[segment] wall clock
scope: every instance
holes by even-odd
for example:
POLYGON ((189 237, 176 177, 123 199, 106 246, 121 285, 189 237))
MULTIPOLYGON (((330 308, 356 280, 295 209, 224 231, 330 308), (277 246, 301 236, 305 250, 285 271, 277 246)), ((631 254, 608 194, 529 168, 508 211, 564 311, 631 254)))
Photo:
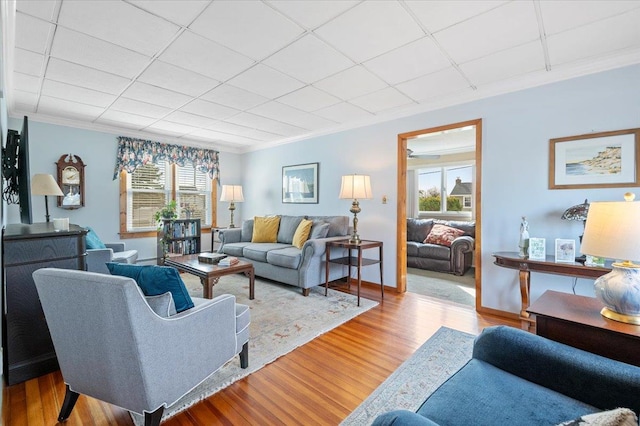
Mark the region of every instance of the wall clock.
POLYGON ((76 155, 66 154, 61 156, 57 163, 57 177, 59 185, 65 195, 62 197, 58 197, 58 207, 66 209, 76 209, 85 206, 84 191, 84 170, 85 166, 80 157, 76 155))

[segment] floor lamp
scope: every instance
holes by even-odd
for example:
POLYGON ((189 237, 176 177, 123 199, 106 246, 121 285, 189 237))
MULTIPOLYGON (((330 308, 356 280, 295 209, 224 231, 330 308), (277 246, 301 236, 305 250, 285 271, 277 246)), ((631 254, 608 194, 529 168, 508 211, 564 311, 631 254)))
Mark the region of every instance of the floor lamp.
POLYGON ((50 222, 50 218, 48 206, 48 196, 64 196, 62 191, 51 174, 35 174, 31 180, 31 195, 45 195, 46 222, 50 222))
POLYGON ((244 202, 242 187, 241 185, 222 185, 222 192, 220 201, 225 202, 230 202, 229 208, 230 212, 230 221, 229 228, 235 228, 234 221, 233 223, 234 218, 235 202, 244 202))

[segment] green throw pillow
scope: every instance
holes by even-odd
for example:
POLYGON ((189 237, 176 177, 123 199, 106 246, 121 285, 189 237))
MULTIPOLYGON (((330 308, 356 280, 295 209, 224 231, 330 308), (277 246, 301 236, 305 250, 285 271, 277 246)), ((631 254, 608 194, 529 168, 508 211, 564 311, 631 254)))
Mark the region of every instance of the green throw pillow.
POLYGON ((178 272, 175 268, 155 265, 139 265, 110 262, 106 264, 109 270, 112 275, 124 276, 134 279, 141 289, 145 296, 153 296, 162 294, 168 291, 171 292, 177 313, 194 307, 194 304, 178 272))
POLYGON ((103 243, 99 237, 91 227, 87 227, 85 228, 89 231, 86 235, 86 243, 87 249, 103 249, 107 248, 104 243, 103 243))

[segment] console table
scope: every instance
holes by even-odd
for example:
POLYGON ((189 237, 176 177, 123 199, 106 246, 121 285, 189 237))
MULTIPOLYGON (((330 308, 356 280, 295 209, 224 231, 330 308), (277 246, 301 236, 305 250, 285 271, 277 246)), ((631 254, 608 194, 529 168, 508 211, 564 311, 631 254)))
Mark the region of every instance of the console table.
POLYGON ((383 242, 379 241, 362 240, 360 243, 352 243, 348 240, 342 240, 330 241, 326 243, 325 282, 325 296, 327 296, 329 279, 329 263, 333 263, 345 265, 349 266, 348 275, 348 280, 350 280, 352 266, 357 269, 357 305, 360 306, 361 270, 363 266, 378 264, 380 265, 380 274, 381 296, 384 299, 383 270, 383 242), (374 248, 379 248, 379 259, 368 259, 362 257, 362 251, 366 249, 371 249, 374 248), (330 252, 332 247, 348 249, 348 256, 331 259, 330 252), (357 255, 353 256, 352 253, 355 249, 357 255))
POLYGON ((3 354, 3 375, 7 384, 12 385, 57 370, 58 364, 53 345, 32 276, 35 270, 46 267, 85 270, 85 237, 87 230, 76 225, 70 225, 69 231, 55 231, 52 222, 31 224, 10 224, 3 229, 2 244, 2 259, 4 271, 2 282, 3 308, 2 312, 3 320, 2 340, 3 354))
POLYGON ((519 280, 521 296, 521 306, 520 317, 522 329, 528 330, 530 325, 533 321, 527 311, 530 304, 530 271, 537 272, 583 278, 595 279, 611 271, 609 267, 586 266, 583 264, 575 262, 555 262, 554 256, 546 256, 546 260, 534 260, 527 257, 520 257, 517 252, 497 252, 493 254, 495 258, 494 264, 501 267, 519 270, 519 280))
POLYGON ((640 366, 640 326, 615 321, 604 317, 600 314, 603 304, 596 298, 575 295, 548 290, 532 304, 528 311, 537 316, 536 327, 536 334, 568 345, 633 365, 640 366))

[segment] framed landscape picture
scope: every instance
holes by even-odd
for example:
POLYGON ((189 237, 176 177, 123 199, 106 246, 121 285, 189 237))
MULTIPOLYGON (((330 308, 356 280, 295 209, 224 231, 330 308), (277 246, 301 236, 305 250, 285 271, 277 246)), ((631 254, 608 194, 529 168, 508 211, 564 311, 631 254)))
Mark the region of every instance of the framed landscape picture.
POLYGON ((319 163, 310 163, 306 164, 287 166, 282 167, 282 203, 318 203, 318 169, 319 163))
POLYGON ((571 239, 555 239, 555 262, 566 262, 571 263, 575 262, 575 240, 571 239))
POLYGON ((640 186, 640 128, 559 138, 550 140, 550 146, 549 189, 602 188, 640 186))

